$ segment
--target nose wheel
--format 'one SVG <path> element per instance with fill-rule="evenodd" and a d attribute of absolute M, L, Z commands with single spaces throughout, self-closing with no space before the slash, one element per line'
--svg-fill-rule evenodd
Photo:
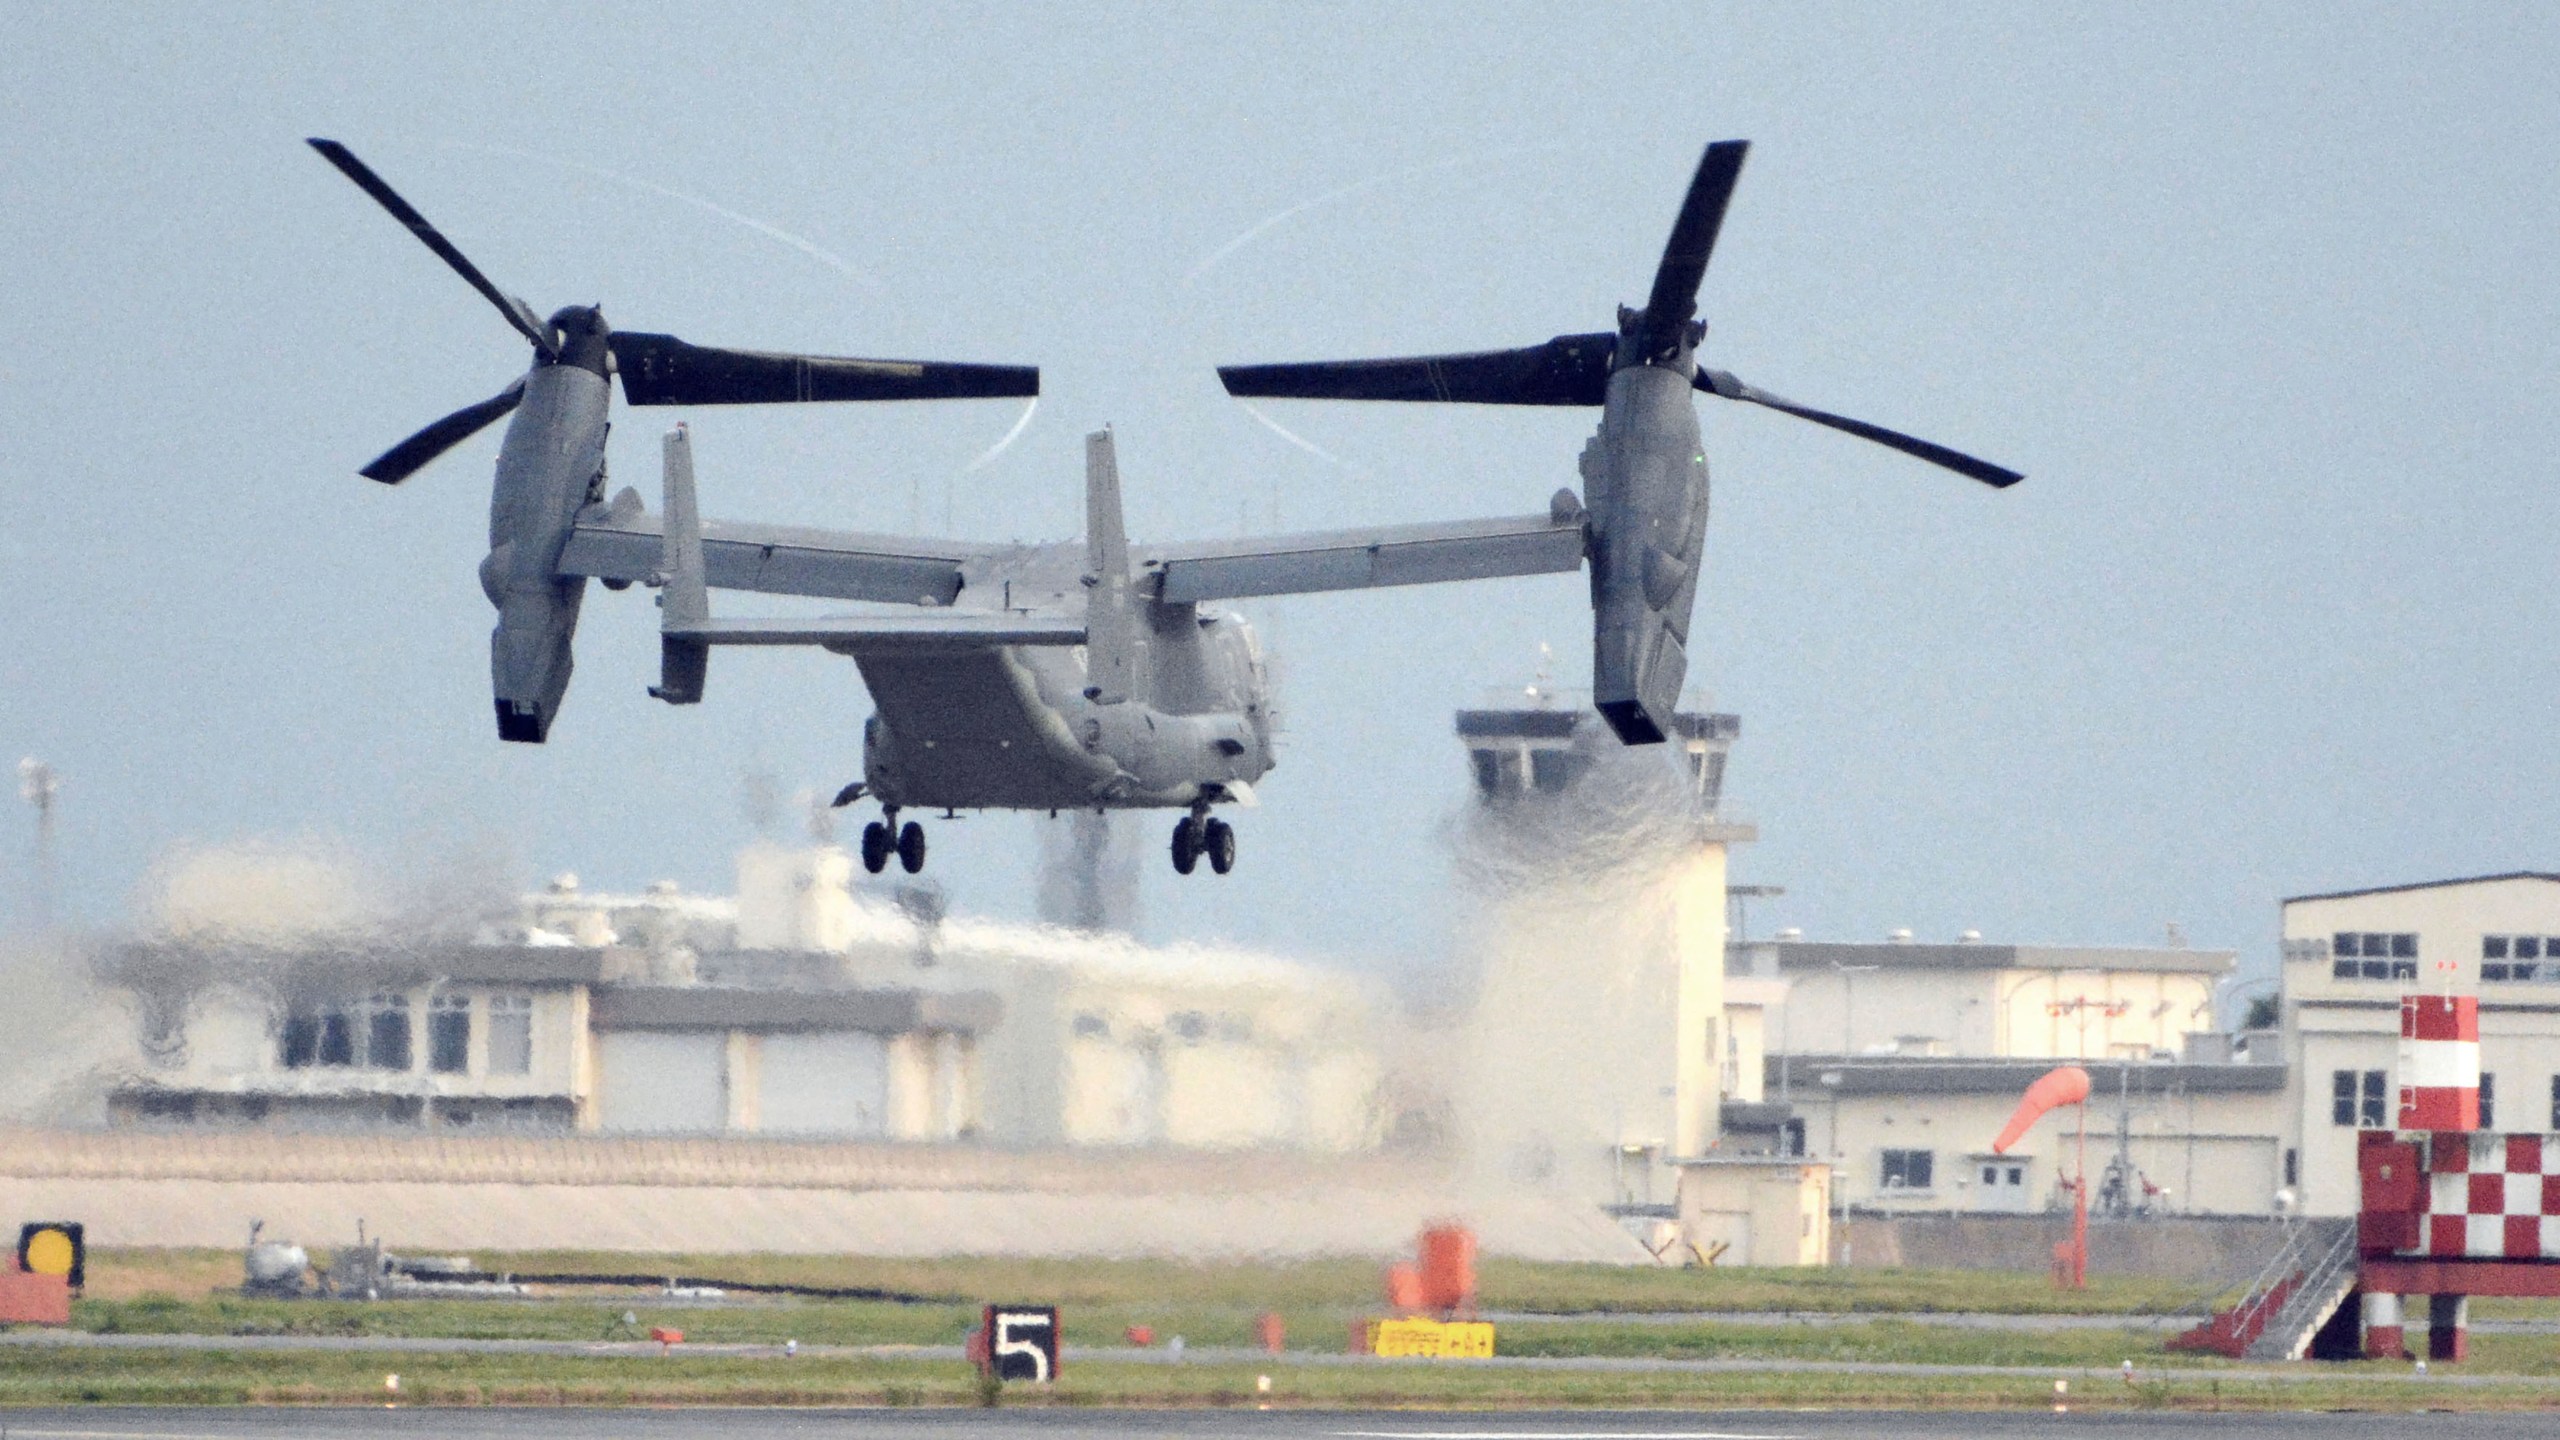
<path fill-rule="evenodd" d="M 1207 858 L 1214 873 L 1224 875 L 1233 869 L 1238 849 L 1233 828 L 1221 820 L 1192 814 L 1177 822 L 1171 841 L 1171 860 L 1177 873 L 1187 875 L 1193 873 L 1200 859 Z"/>
<path fill-rule="evenodd" d="M 882 873 L 893 855 L 907 874 L 919 873 L 924 867 L 928 844 L 922 826 L 913 820 L 898 826 L 894 811 L 889 811 L 885 820 L 868 823 L 863 830 L 860 849 L 865 870 L 874 874 Z"/>

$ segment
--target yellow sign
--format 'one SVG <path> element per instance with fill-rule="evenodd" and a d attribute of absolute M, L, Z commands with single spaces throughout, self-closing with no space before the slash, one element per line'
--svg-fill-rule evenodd
<path fill-rule="evenodd" d="M 1444 1322 L 1427 1319 L 1370 1320 L 1367 1325 L 1368 1350 L 1376 1356 L 1402 1358 L 1491 1358 L 1494 1354 L 1494 1326 L 1489 1322 Z"/>
<path fill-rule="evenodd" d="M 82 1226 L 75 1223 L 31 1223 L 22 1227 L 17 1252 L 18 1265 L 27 1272 L 65 1278 L 76 1289 L 84 1278 L 85 1262 Z"/>

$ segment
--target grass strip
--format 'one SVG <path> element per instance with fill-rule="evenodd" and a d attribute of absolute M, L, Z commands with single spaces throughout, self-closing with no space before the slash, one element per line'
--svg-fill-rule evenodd
<path fill-rule="evenodd" d="M 2052 1380 L 2034 1376 L 1813 1372 L 1567 1372 L 1446 1366 L 1147 1365 L 1088 1362 L 1072 1366 L 1054 1387 L 1009 1387 L 1000 1403 L 1032 1407 L 1519 1408 L 1788 1408 L 2051 1410 Z M 397 1356 L 398 1405 L 582 1405 L 967 1406 L 982 1401 L 975 1375 L 953 1362 L 801 1357 L 796 1359 L 689 1356 L 681 1352 L 667 1358 L 446 1355 Z M 0 1354 L 0 1405 L 129 1404 L 382 1404 L 389 1401 L 386 1357 L 348 1354 L 48 1350 Z M 2068 1402 L 2074 1410 L 2560 1410 L 2560 1387 L 2519 1382 L 2456 1386 L 2351 1372 L 2287 1381 L 2205 1374 L 2074 1380 Z"/>

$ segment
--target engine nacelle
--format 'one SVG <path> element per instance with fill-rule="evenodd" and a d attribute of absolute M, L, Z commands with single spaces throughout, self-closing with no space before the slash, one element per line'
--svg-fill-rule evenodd
<path fill-rule="evenodd" d="M 559 709 L 573 669 L 572 642 L 587 580 L 558 575 L 559 561 L 578 512 L 600 492 L 608 427 L 609 383 L 598 365 L 558 363 L 538 367 L 527 375 L 522 401 L 511 420 L 498 458 L 490 517 L 490 551 L 479 570 L 482 587 L 500 615 L 492 636 L 492 684 L 499 734 L 503 740 L 541 744 Z"/>
<path fill-rule="evenodd" d="M 1608 404 L 1584 466 L 1591 531 L 1590 567 L 1594 621 L 1594 705 L 1624 744 L 1661 743 L 1671 732 L 1688 665 L 1686 645 L 1698 582 L 1708 508 L 1708 474 L 1687 372 L 1666 365 L 1634 364 L 1618 369 L 1608 380 Z"/>

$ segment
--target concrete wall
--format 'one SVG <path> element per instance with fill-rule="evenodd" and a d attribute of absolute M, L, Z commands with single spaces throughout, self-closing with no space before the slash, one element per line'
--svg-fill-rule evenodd
<path fill-rule="evenodd" d="M 1475 1226 L 1486 1253 L 1549 1260 L 1652 1265 L 1653 1261 L 1615 1222 L 1577 1198 L 1515 1185 L 1478 1189 L 1431 1163 L 1254 1152 L 1250 1156 L 1068 1148 L 1019 1152 L 967 1146 L 574 1137 L 421 1137 L 0 1130 L 0 1213 L 81 1219 L 94 1245 L 237 1247 L 260 1218 L 268 1235 L 325 1252 L 354 1239 L 358 1222 L 396 1248 L 916 1255 L 1136 1255 L 1179 1258 L 1409 1255 L 1418 1227 L 1451 1216 Z"/>
<path fill-rule="evenodd" d="M 2045 1216 L 1881 1216 L 1856 1214 L 1835 1223 L 1832 1246 L 1835 1263 L 1863 1268 L 1992 1270 L 2048 1273 L 2054 1245 L 2070 1238 L 2069 1214 Z M 2277 1220 L 2172 1218 L 2149 1221 L 2090 1222 L 2090 1271 L 2102 1275 L 2137 1275 L 2193 1281 L 2201 1287 L 2245 1280 L 2275 1255 L 2285 1242 L 2284 1224 Z"/>

